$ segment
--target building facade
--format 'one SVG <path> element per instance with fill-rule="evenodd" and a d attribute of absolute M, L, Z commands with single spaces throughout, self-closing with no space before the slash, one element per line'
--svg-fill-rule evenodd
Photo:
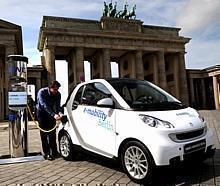
<path fill-rule="evenodd" d="M 216 65 L 216 66 L 211 67 L 200 70 L 187 69 L 187 74 L 189 93 L 189 102 L 191 106 L 197 109 L 220 109 L 220 65 Z"/>
<path fill-rule="evenodd" d="M 42 63 L 45 67 L 47 71 L 47 78 L 48 82 L 53 79 L 56 79 L 55 66 L 55 60 L 66 60 L 68 63 L 68 78 L 69 90 L 71 89 L 84 78 L 84 61 L 89 61 L 91 70 L 91 78 L 105 78 L 111 76 L 111 62 L 117 62 L 119 69 L 119 77 L 128 77 L 148 80 L 156 84 L 166 90 L 186 104 L 188 104 L 188 93 L 185 63 L 185 44 L 191 40 L 179 35 L 180 28 L 178 28 L 144 25 L 142 21 L 138 20 L 130 20 L 118 18 L 102 17 L 99 21 L 68 18 L 58 17 L 44 16 L 40 30 L 38 42 L 38 49 L 43 53 L 42 58 Z"/>
<path fill-rule="evenodd" d="M 17 54 L 22 55 L 23 53 L 22 35 L 22 31 L 21 26 L 11 23 L 8 22 L 0 19 L 0 120 L 4 119 L 8 112 L 8 93 L 7 95 L 8 90 L 7 61 L 7 57 L 8 55 Z"/>
<path fill-rule="evenodd" d="M 46 86 L 48 82 L 56 78 L 55 67 L 55 60 L 66 60 L 68 64 L 68 78 L 69 90 L 71 90 L 75 85 L 83 80 L 85 76 L 84 67 L 84 61 L 89 61 L 91 70 L 91 79 L 111 77 L 111 62 L 116 62 L 118 66 L 119 77 L 125 77 L 143 79 L 153 82 L 173 95 L 183 102 L 188 105 L 189 101 L 185 63 L 185 45 L 191 40 L 179 35 L 180 28 L 145 25 L 139 20 L 130 20 L 118 18 L 103 17 L 98 21 L 58 17 L 44 16 L 40 30 L 38 41 L 38 48 L 42 55 L 41 59 L 42 66 L 28 67 L 28 84 L 34 84 L 37 92 L 42 86 Z M 7 68 L 6 66 L 7 56 L 13 54 L 23 55 L 22 36 L 21 27 L 17 25 L 0 20 L 0 85 L 0 117 L 0 121 L 7 117 L 8 108 L 8 95 Z"/>

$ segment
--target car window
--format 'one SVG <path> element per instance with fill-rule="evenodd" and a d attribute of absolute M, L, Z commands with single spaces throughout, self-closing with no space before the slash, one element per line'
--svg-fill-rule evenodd
<path fill-rule="evenodd" d="M 162 102 L 167 101 L 168 98 L 159 91 L 151 86 L 147 86 L 143 84 L 139 84 L 135 87 L 132 87 L 130 90 L 132 94 L 133 100 L 136 101 L 147 101 L 144 99 L 149 99 L 148 101 L 149 103 L 156 102 Z"/>
<path fill-rule="evenodd" d="M 80 87 L 76 94 L 75 98 L 74 99 L 74 105 L 76 103 L 80 104 L 81 102 L 81 98 L 84 86 L 83 86 L 81 87 Z"/>
<path fill-rule="evenodd" d="M 113 87 L 128 104 L 132 109 L 136 110 L 153 111 L 158 110 L 156 111 L 167 110 L 173 110 L 186 108 L 187 107 L 175 98 L 167 93 L 161 90 L 161 89 L 146 81 L 127 79 L 109 79 L 108 81 Z"/>
<path fill-rule="evenodd" d="M 82 100 L 82 104 L 91 105 L 97 105 L 97 102 L 102 99 L 105 98 L 107 98 L 111 96 L 110 91 L 101 83 L 90 83 L 92 84 L 87 84 L 85 88 L 85 90 L 83 94 Z"/>
<path fill-rule="evenodd" d="M 130 88 L 129 90 L 127 86 L 124 86 L 122 89 L 122 96 L 129 105 L 133 102 L 133 96 L 131 90 L 130 92 Z"/>

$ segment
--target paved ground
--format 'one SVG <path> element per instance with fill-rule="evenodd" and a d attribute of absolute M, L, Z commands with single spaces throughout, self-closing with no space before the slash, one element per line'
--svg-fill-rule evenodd
<path fill-rule="evenodd" d="M 117 162 L 92 155 L 80 154 L 76 161 L 64 161 L 61 157 L 51 162 L 46 160 L 12 164 L 0 165 L 0 185 L 40 185 L 92 185 L 90 186 L 97 185 L 139 185 L 134 183 L 121 171 Z M 200 111 L 207 121 L 209 126 L 214 130 L 216 137 L 216 143 L 217 149 L 215 157 L 207 160 L 203 164 L 184 165 L 177 167 L 163 167 L 157 168 L 155 172 L 153 185 L 169 186 L 174 185 L 184 186 L 193 185 L 209 186 L 218 185 L 220 186 L 220 147 L 219 143 L 220 139 L 220 111 Z M 39 131 L 30 122 L 29 127 L 29 153 L 42 151 L 39 137 Z M 0 158 L 1 158 L 9 154 L 8 146 L 8 132 L 7 123 L 0 123 Z"/>

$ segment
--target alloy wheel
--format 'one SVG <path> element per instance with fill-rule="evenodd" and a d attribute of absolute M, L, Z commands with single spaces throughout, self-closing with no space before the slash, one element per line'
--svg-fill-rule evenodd
<path fill-rule="evenodd" d="M 63 135 L 60 140 L 60 152 L 63 157 L 68 157 L 70 154 L 70 143 L 69 138 L 65 135 Z"/>
<path fill-rule="evenodd" d="M 127 170 L 130 175 L 131 176 L 136 179 L 144 179 L 148 172 L 148 162 L 145 153 L 139 147 L 135 146 L 131 146 L 125 151 L 124 158 L 125 166 Z"/>

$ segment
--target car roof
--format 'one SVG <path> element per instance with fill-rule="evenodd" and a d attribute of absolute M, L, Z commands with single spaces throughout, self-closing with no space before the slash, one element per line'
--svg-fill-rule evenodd
<path fill-rule="evenodd" d="M 124 82 L 135 82 L 140 81 L 144 81 L 146 80 L 142 80 L 131 78 L 106 78 L 105 80 L 109 82 L 111 85 L 111 83 Z"/>

